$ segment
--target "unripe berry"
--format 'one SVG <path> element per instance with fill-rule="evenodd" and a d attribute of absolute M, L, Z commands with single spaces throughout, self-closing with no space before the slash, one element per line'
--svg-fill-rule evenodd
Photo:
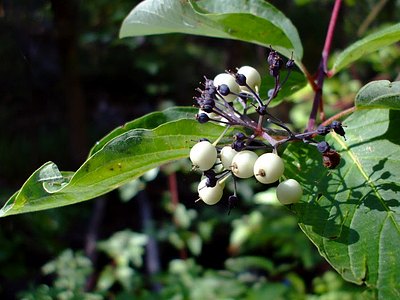
<path fill-rule="evenodd" d="M 220 153 L 220 157 L 222 164 L 225 169 L 229 169 L 232 164 L 233 157 L 238 153 L 236 150 L 235 150 L 230 146 L 226 146 L 222 148 Z"/>
<path fill-rule="evenodd" d="M 236 82 L 234 77 L 231 75 L 226 73 L 222 73 L 217 75 L 214 79 L 214 84 L 217 88 L 222 85 L 226 85 L 229 88 L 230 94 L 222 97 L 226 100 L 226 101 L 231 102 L 237 98 L 237 96 L 233 94 L 230 93 L 233 93 L 239 94 L 241 91 L 239 86 Z"/>
<path fill-rule="evenodd" d="M 236 177 L 243 178 L 248 178 L 252 176 L 253 176 L 253 170 L 254 164 L 258 157 L 258 156 L 255 152 L 247 150 L 242 150 L 244 151 L 239 152 L 233 157 L 232 162 L 231 169 L 233 173 Z"/>
<path fill-rule="evenodd" d="M 198 188 L 198 190 L 199 198 L 204 202 L 209 205 L 213 205 L 220 201 L 221 197 L 222 198 L 224 186 L 224 183 L 217 182 L 217 184 L 213 187 L 207 187 L 206 182 L 207 184 L 207 178 L 205 178 L 199 183 Z"/>
<path fill-rule="evenodd" d="M 255 163 L 253 171 L 255 176 L 258 181 L 265 184 L 269 184 L 274 182 L 278 180 L 283 174 L 284 170 L 284 164 L 282 159 L 277 155 L 273 153 L 265 153 L 258 158 Z"/>
<path fill-rule="evenodd" d="M 190 151 L 190 159 L 192 163 L 194 166 L 202 171 L 208 170 L 212 168 L 216 161 L 217 157 L 217 151 L 214 145 L 213 145 L 208 141 L 201 141 L 193 146 Z"/>
<path fill-rule="evenodd" d="M 261 84 L 261 77 L 258 71 L 254 68 L 250 66 L 242 66 L 242 67 L 238 69 L 237 73 L 240 74 L 244 75 L 246 77 L 246 81 L 247 85 L 251 87 L 254 90 L 258 90 Z M 249 91 L 247 87 L 243 86 L 242 89 L 246 91 Z"/>
<path fill-rule="evenodd" d="M 301 198 L 303 193 L 302 189 L 300 185 L 296 180 L 292 179 L 289 179 L 284 181 L 279 184 L 276 190 L 276 194 L 279 201 L 284 205 L 298 202 Z"/>

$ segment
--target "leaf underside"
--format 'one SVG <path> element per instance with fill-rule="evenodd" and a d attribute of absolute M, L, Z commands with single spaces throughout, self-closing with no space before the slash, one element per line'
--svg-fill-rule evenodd
<path fill-rule="evenodd" d="M 396 110 L 374 109 L 357 111 L 345 121 L 347 142 L 337 135 L 333 134 L 326 140 L 341 154 L 342 160 L 339 166 L 333 170 L 326 169 L 322 166 L 321 155 L 311 146 L 299 146 L 298 143 L 291 144 L 285 152 L 286 168 L 285 174 L 289 177 L 296 178 L 302 184 L 304 191 L 303 201 L 290 208 L 298 215 L 300 227 L 317 247 L 322 256 L 347 280 L 359 284 L 365 283 L 376 291 L 379 299 L 400 299 L 400 288 L 399 284 L 400 272 L 400 201 L 400 136 L 397 128 L 400 121 L 400 112 Z"/>

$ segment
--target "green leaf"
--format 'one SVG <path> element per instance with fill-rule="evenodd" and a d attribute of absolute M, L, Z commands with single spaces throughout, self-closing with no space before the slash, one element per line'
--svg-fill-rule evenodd
<path fill-rule="evenodd" d="M 163 124 L 174 120 L 185 119 L 193 119 L 194 116 L 198 109 L 193 107 L 172 107 L 163 111 L 159 111 L 150 113 L 144 116 L 134 120 L 126 123 L 122 126 L 118 127 L 105 136 L 94 145 L 90 151 L 89 156 L 93 155 L 95 153 L 101 149 L 106 143 L 117 136 L 130 130 L 139 128 L 146 129 L 153 129 Z"/>
<path fill-rule="evenodd" d="M 135 7 L 126 18 L 121 26 L 120 37 L 136 36 L 171 33 L 181 33 L 239 40 L 253 43 L 267 47 L 271 46 L 289 58 L 293 54 L 296 61 L 300 63 L 303 53 L 301 42 L 296 29 L 290 21 L 277 9 L 270 4 L 262 0 L 205 0 L 201 1 L 183 0 L 145 0 Z"/>
<path fill-rule="evenodd" d="M 380 80 L 378 81 L 373 81 L 367 84 L 360 89 L 355 98 L 355 103 L 357 107 L 362 108 L 379 108 L 400 109 L 400 81 L 392 82 L 385 80 Z"/>
<path fill-rule="evenodd" d="M 295 178 L 303 185 L 304 195 L 301 202 L 291 207 L 298 216 L 300 227 L 317 247 L 320 253 L 346 280 L 359 284 L 365 283 L 377 293 L 379 299 L 399 299 L 400 295 L 399 279 L 400 275 L 400 207 L 400 136 L 397 131 L 400 120 L 400 112 L 396 110 L 376 109 L 357 111 L 345 120 L 347 141 L 333 133 L 326 140 L 341 153 L 342 161 L 335 170 L 328 170 L 322 166 L 321 156 L 312 145 L 291 144 L 283 154 L 287 163 L 285 173 L 288 177 Z"/>
<path fill-rule="evenodd" d="M 400 41 L 400 23 L 396 24 L 369 35 L 351 45 L 347 48 L 339 55 L 334 63 L 332 70 L 334 74 L 338 72 L 342 69 L 355 61 L 368 54 L 378 50 L 384 47 Z"/>
<path fill-rule="evenodd" d="M 0 210 L 0 217 L 17 214 L 59 207 L 91 199 L 106 193 L 126 183 L 152 169 L 168 162 L 187 157 L 193 142 L 203 137 L 207 137 L 211 140 L 216 139 L 226 127 L 209 123 L 200 124 L 192 117 L 168 122 L 153 129 L 145 129 L 139 128 L 126 131 L 112 138 L 103 146 L 95 151 L 76 172 L 60 172 L 55 164 L 51 162 L 45 164 L 32 174 L 19 191 L 14 194 Z M 151 113 L 148 117 L 148 123 L 155 124 L 149 121 L 155 116 Z M 144 117 L 140 123 L 147 123 Z"/>

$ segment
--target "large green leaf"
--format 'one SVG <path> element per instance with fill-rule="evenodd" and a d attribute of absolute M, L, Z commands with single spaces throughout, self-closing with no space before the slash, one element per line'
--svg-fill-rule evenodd
<path fill-rule="evenodd" d="M 340 54 L 336 59 L 333 66 L 332 71 L 336 73 L 353 62 L 368 54 L 378 50 L 381 48 L 400 41 L 400 23 L 394 25 L 369 35 L 351 45 L 340 53 Z"/>
<path fill-rule="evenodd" d="M 299 179 L 304 189 L 304 195 L 302 201 L 291 208 L 298 215 L 300 227 L 317 247 L 322 256 L 347 280 L 359 284 L 365 283 L 376 291 L 379 299 L 400 299 L 400 223 L 400 136 L 397 131 L 400 121 L 400 112 L 396 110 L 378 109 L 358 110 L 345 121 L 347 142 L 334 133 L 327 140 L 342 155 L 342 161 L 337 169 L 329 170 L 322 167 L 321 156 L 312 146 L 300 145 L 296 143 L 288 147 L 284 156 L 287 162 L 286 176 Z"/>
<path fill-rule="evenodd" d="M 120 32 L 120 37 L 138 36 L 169 33 L 173 32 L 239 40 L 258 44 L 267 47 L 271 46 L 289 58 L 293 54 L 296 61 L 300 63 L 303 53 L 301 42 L 296 29 L 290 21 L 277 9 L 265 1 L 261 0 L 204 0 L 200 1 L 184 0 L 145 0 L 135 7 L 126 18 L 123 23 Z"/>
<path fill-rule="evenodd" d="M 108 192 L 128 182 L 155 167 L 178 159 L 188 157 L 190 148 L 196 140 L 206 136 L 211 139 L 216 139 L 225 127 L 209 123 L 200 125 L 193 117 L 191 119 L 187 118 L 168 122 L 153 129 L 147 129 L 137 128 L 126 131 L 112 138 L 103 146 L 95 151 L 76 172 L 60 172 L 55 164 L 51 162 L 45 164 L 32 174 L 19 191 L 11 197 L 0 211 L 0 217 L 16 214 L 41 210 L 67 205 L 91 199 Z M 149 119 L 154 117 L 150 114 Z"/>
<path fill-rule="evenodd" d="M 385 80 L 380 80 L 378 81 L 373 81 L 363 86 L 357 94 L 355 98 L 355 103 L 357 107 L 362 108 L 379 108 L 400 109 L 400 81 L 392 82 Z"/>

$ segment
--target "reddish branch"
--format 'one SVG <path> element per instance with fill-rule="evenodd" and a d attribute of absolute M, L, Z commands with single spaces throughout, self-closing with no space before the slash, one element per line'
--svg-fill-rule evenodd
<path fill-rule="evenodd" d="M 334 31 L 336 24 L 339 11 L 341 4 L 342 0 L 336 0 L 333 8 L 325 41 L 324 48 L 323 48 L 321 61 L 318 68 L 314 88 L 315 94 L 312 109 L 311 111 L 307 129 L 308 131 L 312 131 L 315 127 L 316 119 L 318 111 L 320 111 L 320 117 L 322 120 L 326 117 L 324 116 L 323 103 L 323 99 L 322 95 L 323 85 L 325 78 L 330 75 L 327 69 L 327 62 L 329 55 L 333 37 Z"/>

